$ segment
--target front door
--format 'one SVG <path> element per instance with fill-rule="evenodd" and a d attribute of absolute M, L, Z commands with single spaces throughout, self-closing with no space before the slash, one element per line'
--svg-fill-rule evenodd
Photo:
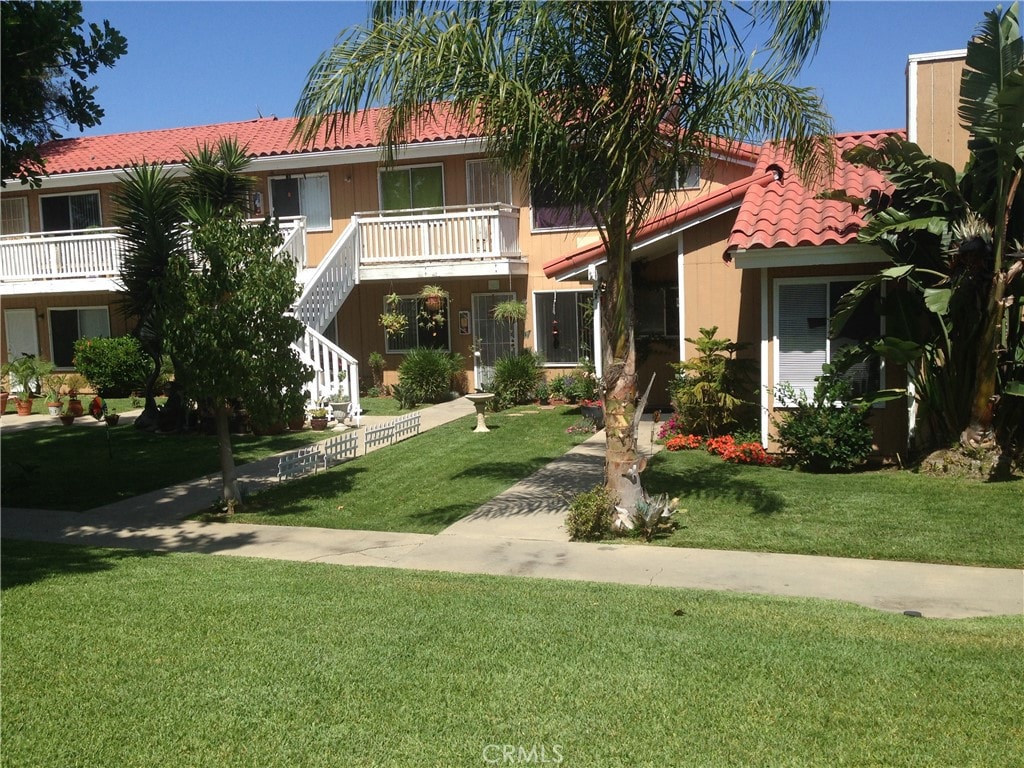
<path fill-rule="evenodd" d="M 475 386 L 477 390 L 489 389 L 494 373 L 494 364 L 497 359 L 503 356 L 516 353 L 518 346 L 518 324 L 495 320 L 492 309 L 500 302 L 515 299 L 515 293 L 489 293 L 487 294 L 473 294 L 472 299 L 472 323 L 474 351 L 474 368 Z"/>

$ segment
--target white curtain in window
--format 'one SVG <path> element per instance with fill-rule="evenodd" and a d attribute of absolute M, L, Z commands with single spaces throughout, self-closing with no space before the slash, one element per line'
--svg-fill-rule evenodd
<path fill-rule="evenodd" d="M 327 175 L 316 175 L 302 178 L 299 184 L 300 208 L 307 219 L 307 227 L 311 229 L 328 230 L 332 227 L 330 204 L 329 180 Z"/>
<path fill-rule="evenodd" d="M 798 393 L 802 391 L 811 396 L 815 383 L 815 378 L 821 375 L 822 365 L 828 362 L 827 336 L 828 328 L 828 296 L 826 283 L 796 284 L 782 284 L 778 286 L 777 317 L 777 383 L 789 382 Z"/>
<path fill-rule="evenodd" d="M 110 334 L 109 321 L 109 314 L 107 308 L 86 309 L 80 309 L 78 313 L 79 329 L 79 338 L 109 338 Z"/>

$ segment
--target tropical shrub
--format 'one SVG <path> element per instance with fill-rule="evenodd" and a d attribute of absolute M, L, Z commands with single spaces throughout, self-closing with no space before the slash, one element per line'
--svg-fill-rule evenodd
<path fill-rule="evenodd" d="M 919 407 L 913 438 L 922 452 L 959 443 L 964 454 L 993 448 L 1012 456 L 1019 448 L 1024 415 L 1024 320 L 1019 299 L 1024 289 L 1024 190 L 1020 183 L 1024 169 L 1024 39 L 1021 34 L 1020 4 L 985 12 L 983 21 L 967 41 L 965 65 L 960 81 L 958 119 L 968 133 L 969 158 L 962 172 L 924 153 L 918 145 L 893 135 L 873 147 L 864 144 L 846 151 L 843 159 L 884 172 L 894 188 L 888 193 L 863 199 L 835 189 L 826 196 L 863 208 L 865 221 L 857 240 L 880 248 L 886 256 L 886 267 L 851 290 L 841 301 L 829 327 L 837 334 L 862 300 L 876 301 L 885 320 L 885 336 L 864 340 L 859 352 L 904 367 Z"/>
<path fill-rule="evenodd" d="M 499 407 L 504 408 L 530 402 L 533 398 L 542 374 L 538 358 L 533 352 L 525 351 L 517 355 L 509 355 L 498 358 L 495 362 L 491 387 L 495 394 Z"/>
<path fill-rule="evenodd" d="M 672 365 L 677 373 L 670 387 L 673 405 L 679 420 L 685 427 L 687 432 L 698 432 L 706 436 L 722 435 L 741 420 L 742 410 L 750 408 L 755 391 L 752 382 L 752 361 L 737 358 L 736 354 L 749 345 L 716 338 L 718 327 L 701 328 L 699 337 L 685 339 L 696 347 L 696 356 Z"/>
<path fill-rule="evenodd" d="M 462 373 L 463 359 L 461 355 L 430 348 L 420 348 L 408 351 L 398 369 L 399 386 L 402 397 L 411 406 L 423 402 L 441 402 L 448 397 L 452 389 L 453 381 Z"/>
<path fill-rule="evenodd" d="M 783 384 L 776 388 L 776 398 L 784 403 L 796 403 L 781 419 L 773 419 L 780 446 L 792 455 L 794 461 L 800 468 L 813 472 L 846 472 L 854 469 L 862 464 L 872 449 L 872 430 L 867 424 L 869 405 L 854 402 L 850 383 L 839 375 L 831 365 L 825 365 L 821 376 L 817 378 L 812 398 L 808 399 L 804 392 L 797 393 L 789 384 Z"/>
<path fill-rule="evenodd" d="M 131 335 L 112 338 L 87 338 L 76 341 L 74 347 L 74 364 L 77 371 L 104 397 L 127 397 L 132 391 L 142 389 L 151 369 L 151 362 L 138 340 Z"/>
<path fill-rule="evenodd" d="M 566 528 L 572 541 L 600 540 L 610 532 L 615 500 L 605 486 L 599 485 L 588 491 L 579 493 L 571 498 L 566 524 Z"/>

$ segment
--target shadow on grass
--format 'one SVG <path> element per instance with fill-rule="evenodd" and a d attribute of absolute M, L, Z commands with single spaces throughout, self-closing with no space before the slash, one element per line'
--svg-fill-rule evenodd
<path fill-rule="evenodd" d="M 158 556 L 163 553 L 141 551 L 97 549 L 90 547 L 60 544 L 32 542 L 3 539 L 0 543 L 0 550 L 3 566 L 0 576 L 0 589 L 4 590 L 67 574 L 85 574 L 111 570 L 125 560 Z"/>
<path fill-rule="evenodd" d="M 363 467 L 343 464 L 332 468 L 328 471 L 312 476 L 296 478 L 260 491 L 249 499 L 243 512 L 238 515 L 238 520 L 244 522 L 248 513 L 270 517 L 281 517 L 303 515 L 312 513 L 322 506 L 324 498 L 340 497 L 352 490 L 357 476 L 368 471 Z M 204 519 L 201 515 L 197 519 Z"/>
<path fill-rule="evenodd" d="M 665 493 L 685 499 L 722 499 L 731 500 L 749 507 L 753 514 L 770 515 L 784 511 L 786 506 L 784 497 L 773 491 L 767 490 L 749 479 L 740 477 L 741 467 L 722 461 L 676 471 L 664 460 L 656 456 L 644 476 L 645 487 L 651 493 Z"/>

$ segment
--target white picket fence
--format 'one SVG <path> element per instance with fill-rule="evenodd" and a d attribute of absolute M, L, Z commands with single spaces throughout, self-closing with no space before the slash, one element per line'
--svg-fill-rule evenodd
<path fill-rule="evenodd" d="M 355 458 L 359 455 L 359 431 L 352 431 L 328 439 L 320 443 L 291 452 L 279 458 L 277 478 L 281 481 L 311 473 L 315 475 L 318 469 Z M 421 425 L 421 412 L 414 412 L 382 424 L 366 428 L 363 433 L 362 446 L 362 456 L 373 450 L 396 443 L 420 433 Z"/>

